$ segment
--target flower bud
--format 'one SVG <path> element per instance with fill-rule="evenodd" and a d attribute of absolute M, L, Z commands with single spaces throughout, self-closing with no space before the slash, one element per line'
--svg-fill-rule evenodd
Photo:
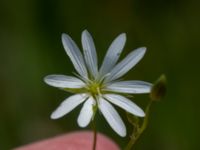
<path fill-rule="evenodd" d="M 165 96 L 166 92 L 166 78 L 164 74 L 162 75 L 161 75 L 157 81 L 156 81 L 151 90 L 150 97 L 152 101 L 158 101 L 160 100 Z"/>

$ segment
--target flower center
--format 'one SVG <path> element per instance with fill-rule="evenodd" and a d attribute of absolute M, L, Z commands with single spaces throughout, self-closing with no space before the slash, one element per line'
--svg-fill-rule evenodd
<path fill-rule="evenodd" d="M 93 82 L 94 83 L 90 83 L 88 86 L 88 90 L 91 95 L 95 97 L 95 96 L 100 94 L 101 86 L 99 83 Z"/>

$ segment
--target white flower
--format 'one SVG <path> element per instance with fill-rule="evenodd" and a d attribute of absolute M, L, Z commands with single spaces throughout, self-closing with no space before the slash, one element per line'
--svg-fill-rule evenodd
<path fill-rule="evenodd" d="M 152 86 L 153 85 L 147 82 L 134 80 L 128 81 L 121 81 L 117 80 L 125 74 L 138 63 L 145 54 L 146 48 L 144 47 L 139 48 L 133 51 L 125 58 L 122 61 L 118 62 L 118 60 L 123 49 L 126 41 L 126 35 L 123 33 L 121 34 L 113 41 L 108 50 L 101 66 L 98 70 L 98 63 L 95 45 L 91 36 L 87 30 L 82 32 L 82 36 L 83 56 L 81 52 L 73 40 L 66 34 L 62 34 L 62 41 L 65 50 L 67 54 L 70 58 L 78 74 L 76 77 L 71 76 L 59 75 L 49 75 L 44 78 L 44 81 L 49 85 L 66 90 L 75 94 L 65 99 L 56 110 L 52 113 L 51 118 L 53 119 L 57 119 L 65 115 L 71 111 L 76 107 L 82 103 L 84 103 L 77 120 L 79 127 L 86 127 L 94 117 L 97 108 L 99 109 L 112 129 L 122 137 L 126 136 L 126 128 L 121 118 L 111 103 L 120 107 L 126 111 L 136 116 L 142 117 L 146 116 L 143 110 L 130 100 L 123 95 L 130 94 L 149 93 Z"/>

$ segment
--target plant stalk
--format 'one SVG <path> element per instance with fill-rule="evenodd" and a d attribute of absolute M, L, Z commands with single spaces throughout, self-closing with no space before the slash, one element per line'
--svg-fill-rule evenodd
<path fill-rule="evenodd" d="M 133 130 L 133 132 L 130 138 L 130 140 L 124 150 L 133 150 L 133 148 L 132 148 L 135 143 L 142 134 L 146 128 L 148 123 L 150 111 L 150 108 L 152 104 L 152 100 L 151 102 L 150 100 L 146 108 L 145 112 L 146 116 L 144 117 L 143 122 L 141 126 L 142 127 L 139 127 Z"/>
<path fill-rule="evenodd" d="M 92 150 L 96 150 L 97 134 L 96 126 L 95 121 L 95 120 L 93 119 L 91 123 L 92 128 L 93 132 L 93 143 Z"/>

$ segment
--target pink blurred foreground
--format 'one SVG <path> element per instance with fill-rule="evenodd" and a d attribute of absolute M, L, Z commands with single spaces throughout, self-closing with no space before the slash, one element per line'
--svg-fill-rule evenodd
<path fill-rule="evenodd" d="M 13 150 L 92 150 L 93 138 L 93 133 L 91 132 L 73 132 L 75 133 L 71 133 L 63 135 L 48 139 L 33 143 Z M 97 139 L 97 145 L 96 150 L 119 150 L 119 148 L 112 140 L 105 136 L 99 133 L 98 132 Z"/>

